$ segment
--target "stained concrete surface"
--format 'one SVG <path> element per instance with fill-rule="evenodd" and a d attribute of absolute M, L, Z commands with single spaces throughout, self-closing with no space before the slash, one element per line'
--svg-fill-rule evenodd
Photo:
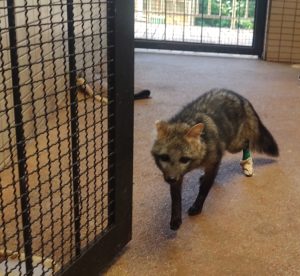
<path fill-rule="evenodd" d="M 293 69 L 290 65 L 271 63 L 252 59 L 136 53 L 136 86 L 152 90 L 152 98 L 135 102 L 134 182 L 133 205 L 133 235 L 132 240 L 104 273 L 106 276 L 118 275 L 300 275 L 300 145 L 299 141 L 300 99 L 300 83 L 298 79 L 299 69 Z M 247 97 L 253 104 L 264 122 L 276 139 L 280 148 L 280 157 L 275 159 L 262 155 L 254 154 L 255 174 L 251 179 L 242 175 L 239 165 L 240 154 L 226 154 L 215 183 L 206 201 L 201 216 L 189 217 L 186 212 L 196 197 L 201 171 L 194 171 L 185 178 L 183 189 L 183 224 L 176 233 L 169 229 L 170 209 L 170 199 L 168 187 L 164 182 L 149 153 L 155 136 L 154 123 L 157 119 L 167 119 L 184 105 L 212 87 L 223 87 L 232 89 Z"/>

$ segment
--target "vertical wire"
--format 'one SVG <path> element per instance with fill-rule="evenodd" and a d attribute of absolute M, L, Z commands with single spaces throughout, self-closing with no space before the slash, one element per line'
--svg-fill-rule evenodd
<path fill-rule="evenodd" d="M 241 1 L 239 0 L 237 0 L 238 4 L 238 15 L 237 30 L 237 40 L 236 44 L 239 45 L 239 41 L 240 29 L 240 21 L 241 13 L 240 15 L 241 11 Z"/>
<path fill-rule="evenodd" d="M 100 154 L 101 158 L 99 162 L 97 162 L 96 156 L 94 157 L 95 165 L 95 171 L 94 171 L 96 178 L 95 185 L 97 185 L 97 179 L 98 175 L 97 173 L 98 163 L 100 167 L 100 186 L 99 190 L 100 194 L 100 198 L 99 203 L 101 206 L 99 214 L 102 218 L 99 218 L 101 222 L 101 232 L 105 231 L 104 230 L 104 212 L 105 208 L 104 203 L 105 196 L 104 191 L 104 187 L 105 183 L 104 176 L 105 171 L 103 167 L 104 167 L 104 162 L 105 158 L 103 158 L 104 154 L 103 147 L 104 149 L 104 137 L 103 137 L 105 132 L 103 128 L 104 123 L 104 119 L 103 115 L 104 111 L 104 104 L 102 100 L 100 103 Z M 100 64 L 101 68 L 100 77 L 100 91 L 104 90 L 103 89 L 103 77 L 104 79 L 102 67 L 103 61 L 103 52 L 102 45 L 103 47 L 102 33 L 103 29 L 102 28 L 102 12 L 101 5 L 99 6 L 100 18 L 100 27 L 99 25 L 101 35 L 100 36 L 100 47 L 101 45 L 100 54 Z M 93 77 L 95 77 L 95 68 L 93 65 Z M 95 56 L 93 53 L 93 64 L 95 64 Z M 96 141 L 94 136 L 94 146 L 96 147 L 97 146 Z M 95 207 L 97 206 L 97 200 L 95 196 Z M 96 128 L 94 128 L 94 134 L 96 137 Z M 94 214 L 97 215 L 97 212 L 95 208 Z M 93 79 L 93 82 L 96 82 L 96 79 Z M 95 111 L 95 105 L 93 110 Z M 91 44 L 94 46 L 94 43 Z M 94 125 L 96 125 L 96 121 Z M 96 190 L 98 190 L 97 188 L 96 186 Z M 106 117 L 104 118 L 107 118 L 107 114 Z M 95 113 L 94 116 L 95 118 Z"/>
<path fill-rule="evenodd" d="M 167 0 L 164 0 L 164 12 L 165 18 L 164 23 L 164 27 L 165 41 L 167 38 Z"/>
<path fill-rule="evenodd" d="M 88 151 L 89 153 L 88 146 L 88 140 L 89 142 L 88 135 L 88 116 L 87 109 L 88 111 L 87 101 L 87 97 L 88 96 L 84 95 L 84 102 L 83 100 L 84 107 L 80 107 L 85 111 L 84 117 L 85 121 L 85 127 L 83 131 L 85 131 L 85 138 L 82 139 L 85 140 L 85 152 L 86 156 L 84 158 L 86 161 L 86 181 L 84 182 L 88 183 L 85 185 L 86 191 L 86 198 L 85 196 L 86 204 L 86 209 L 87 210 L 83 211 L 83 203 L 80 207 L 80 213 L 82 214 L 86 213 L 86 221 L 85 219 L 86 224 L 85 227 L 87 228 L 86 231 L 86 243 L 88 246 L 89 242 L 89 234 L 88 230 L 89 216 L 89 199 L 88 201 L 89 195 L 89 171 L 88 167 L 89 159 Z M 86 38 L 85 33 L 85 25 L 86 21 L 84 19 L 84 13 L 87 11 L 84 11 L 84 5 L 82 1 L 80 1 L 80 8 L 81 24 L 80 28 L 82 31 L 82 45 L 83 65 L 82 64 L 83 76 L 84 80 L 87 81 L 86 76 L 86 61 L 87 53 L 85 53 L 86 46 L 85 39 Z M 90 7 L 89 11 L 93 10 L 92 9 L 91 7 L 93 3 L 89 3 Z M 89 18 L 91 18 L 91 23 L 93 22 L 92 19 L 92 14 L 90 14 Z M 93 33 L 93 31 L 90 32 Z"/>
<path fill-rule="evenodd" d="M 47 161 L 47 166 L 49 174 L 49 178 L 48 179 L 50 184 L 52 173 L 51 166 L 50 143 L 49 131 L 48 113 L 47 94 L 45 82 L 45 64 L 44 60 L 45 54 L 43 46 L 44 45 L 42 31 L 43 33 L 42 24 L 41 1 L 42 0 L 37 0 L 37 7 L 39 27 L 38 31 L 40 44 L 40 53 L 41 75 L 41 84 L 43 96 L 43 102 L 45 114 L 45 125 L 47 157 L 48 163 Z M 41 234 L 42 244 L 46 244 L 48 241 L 44 241 L 46 229 L 43 229 L 44 220 L 43 216 L 40 217 L 41 229 Z M 49 190 L 50 206 L 50 213 L 52 222 L 53 222 L 52 217 L 52 207 L 53 209 L 52 196 L 51 185 L 49 185 L 50 191 Z M 45 255 L 45 246 L 42 246 L 42 259 Z M 41 198 L 43 194 L 39 194 L 40 197 L 41 207 L 44 205 Z M 45 215 L 49 212 L 47 211 L 42 215 Z M 44 267 L 43 265 L 43 273 L 45 273 Z M 41 188 L 39 184 L 39 189 Z M 41 208 L 41 212 L 42 210 L 44 208 Z M 50 226 L 51 228 L 54 226 Z M 52 225 L 52 223 L 49 224 Z M 53 236 L 52 239 L 53 241 Z"/>
<path fill-rule="evenodd" d="M 222 2 L 222 0 L 218 0 L 220 1 L 220 4 L 219 9 L 220 7 L 219 16 L 219 35 L 218 44 L 221 44 L 221 40 L 222 26 L 222 5 L 223 7 Z"/>
<path fill-rule="evenodd" d="M 72 173 L 73 195 L 74 207 L 73 205 L 74 217 L 75 241 L 75 249 L 76 257 L 80 256 L 81 248 L 81 235 L 80 231 L 81 227 L 80 200 L 80 177 L 79 154 L 79 148 L 78 115 L 78 103 L 77 96 L 76 77 L 75 38 L 74 25 L 74 21 L 73 0 L 67 0 L 67 8 L 68 42 L 69 71 L 70 95 L 71 128 L 72 152 Z"/>
<path fill-rule="evenodd" d="M 100 80 L 96 80 L 100 82 L 100 91 L 102 97 L 103 85 L 103 72 L 102 68 L 103 62 L 103 52 L 102 45 L 103 47 L 102 32 L 102 3 L 98 3 L 98 11 L 100 15 L 99 22 L 99 36 L 100 54 L 99 52 L 100 57 L 99 64 L 100 76 Z M 102 147 L 103 143 L 103 100 L 100 103 L 100 131 L 101 135 L 100 140 L 100 149 L 98 154 L 102 157 L 104 156 Z M 97 234 L 97 193 L 96 191 L 93 195 L 94 206 L 93 219 L 95 227 L 93 233 L 95 241 Z M 93 155 L 93 159 L 95 163 L 93 171 L 95 178 L 93 187 L 97 192 L 97 159 L 96 150 L 94 150 Z M 102 204 L 103 196 L 104 183 L 103 178 L 103 174 L 101 174 L 100 179 L 101 186 L 100 187 L 100 204 Z M 93 148 L 96 148 L 96 124 L 93 124 Z M 100 209 L 100 216 L 99 220 L 102 226 L 103 220 L 103 216 L 101 215 L 101 211 L 103 211 L 103 205 Z M 95 110 L 96 106 L 95 104 L 95 100 L 93 100 L 93 116 L 95 119 Z M 101 161 L 101 172 L 103 167 L 103 163 Z"/>
<path fill-rule="evenodd" d="M 173 22 L 172 21 L 173 25 L 172 36 L 172 40 L 176 39 L 174 33 L 175 33 L 174 30 L 175 23 L 176 11 L 176 2 L 174 6 L 173 4 L 172 16 Z"/>
<path fill-rule="evenodd" d="M 183 7 L 183 29 L 182 40 L 184 43 L 185 37 L 185 26 L 186 12 L 186 0 L 184 0 Z"/>
<path fill-rule="evenodd" d="M 60 130 L 61 125 L 60 122 L 59 102 L 58 95 L 58 86 L 57 84 L 58 78 L 56 73 L 58 69 L 56 65 L 55 48 L 54 24 L 53 21 L 54 21 L 53 14 L 53 0 L 50 0 L 50 26 L 51 32 L 50 30 L 51 44 L 51 58 L 53 61 L 53 70 L 54 92 L 55 105 L 56 109 L 55 116 L 56 120 L 55 122 L 57 129 L 58 133 L 57 135 L 58 153 L 58 157 L 55 162 L 58 162 L 59 174 L 59 184 L 60 188 L 63 184 L 62 173 L 62 163 L 61 159 L 62 151 L 61 147 Z M 54 261 L 55 257 L 55 252 L 54 241 L 55 241 L 54 236 L 54 229 L 52 226 L 51 231 L 51 235 L 52 239 L 51 244 L 51 248 L 52 252 L 50 256 Z M 54 212 L 53 205 L 53 201 L 51 200 L 51 220 L 54 224 L 54 218 L 53 214 Z M 61 219 L 60 222 L 61 231 L 62 233 L 63 225 L 63 219 Z M 54 272 L 54 268 L 52 267 L 52 268 Z M 62 202 L 62 198 L 61 196 L 61 200 Z"/>
<path fill-rule="evenodd" d="M 66 73 L 67 71 L 66 58 L 65 58 L 67 50 L 66 47 L 66 42 L 64 38 L 64 34 L 66 33 L 65 23 L 66 23 L 65 19 L 66 15 L 65 16 L 64 8 L 65 4 L 63 4 L 62 0 L 60 0 L 59 5 L 60 3 L 60 15 L 62 22 L 62 48 L 63 48 L 62 52 L 64 53 L 63 64 L 63 72 L 65 72 L 64 79 L 64 91 L 69 91 L 68 90 L 67 80 Z M 63 231 L 61 231 L 61 251 L 62 253 L 61 262 L 62 266 L 65 262 L 65 256 L 67 252 L 65 253 L 66 242 L 70 240 L 70 248 L 69 252 L 71 253 L 72 243 L 72 229 L 73 229 L 71 225 L 72 220 L 72 216 L 73 212 L 69 211 L 70 217 L 70 224 L 69 222 L 70 233 L 69 238 L 65 241 L 64 234 L 64 230 L 68 226 L 67 224 L 65 228 L 64 226 L 64 219 L 62 219 L 62 227 Z M 70 122 L 71 119 L 69 114 L 68 109 L 69 98 L 67 92 L 64 93 L 65 96 L 64 101 L 66 103 L 65 106 L 66 112 L 67 122 Z M 68 123 L 65 125 L 67 126 L 67 130 L 68 136 L 67 135 L 68 147 L 66 148 L 70 149 L 71 148 L 70 143 L 70 124 Z M 61 207 L 60 217 L 63 218 L 65 217 L 64 211 L 64 205 L 62 200 L 60 207 Z M 62 199 L 64 195 L 63 185 L 60 185 L 60 193 Z M 71 201 L 72 196 L 70 192 L 70 200 L 69 198 L 70 203 L 69 210 L 72 210 L 72 199 Z M 69 166 L 69 175 L 70 183 L 72 178 L 71 172 L 71 169 Z M 69 164 L 71 164 L 71 154 L 68 154 L 69 158 Z M 72 256 L 69 257 L 72 258 Z"/>
<path fill-rule="evenodd" d="M 28 67 L 30 83 L 31 98 L 32 106 L 32 112 L 34 116 L 33 119 L 33 136 L 35 144 L 35 148 L 37 152 L 38 150 L 38 141 L 37 139 L 38 135 L 37 130 L 38 128 L 36 118 L 35 119 L 36 109 L 34 96 L 35 86 L 34 88 L 33 77 L 33 73 L 31 65 L 32 63 L 31 48 L 29 43 L 27 48 L 28 62 Z M 44 256 L 44 248 L 43 237 L 44 229 L 43 225 L 42 208 L 42 196 L 41 185 L 38 185 L 38 192 L 39 196 L 38 200 L 40 207 L 39 209 L 40 213 L 40 231 L 42 255 L 42 261 L 41 261 L 43 264 Z M 27 42 L 30 42 L 29 26 L 28 1 L 26 0 L 24 1 L 25 14 L 26 37 Z M 39 159 L 39 154 L 35 155 L 34 154 L 37 165 L 36 167 L 36 171 L 38 178 L 38 183 L 41 183 L 41 176 L 40 171 L 41 169 Z M 37 237 L 33 237 L 34 240 Z M 43 265 L 43 269 L 44 271 L 44 267 Z"/>
<path fill-rule="evenodd" d="M 203 41 L 203 27 L 204 21 L 203 23 L 204 17 L 204 0 L 202 0 L 201 3 L 201 30 L 200 39 L 200 43 L 204 42 Z"/>
<path fill-rule="evenodd" d="M 148 4 L 148 0 L 146 0 L 146 39 L 148 39 L 148 15 L 149 17 L 148 12 L 149 7 Z M 110 1 L 112 0 L 107 0 Z"/>
<path fill-rule="evenodd" d="M 93 87 L 96 88 L 96 81 L 97 83 L 96 73 L 95 69 L 96 65 L 99 66 L 99 62 L 98 65 L 95 59 L 95 55 L 96 51 L 102 52 L 101 44 L 99 43 L 100 48 L 96 50 L 95 47 L 94 34 L 97 33 L 97 29 L 95 30 L 94 22 L 95 23 L 99 22 L 101 15 L 100 11 L 99 9 L 96 13 L 96 7 L 94 10 L 92 5 L 91 4 L 90 9 L 91 18 L 95 19 L 90 23 L 92 24 L 91 29 L 91 47 L 92 69 L 92 79 Z M 96 168 L 98 164 L 97 165 L 96 159 L 93 159 L 94 177 L 93 182 L 96 188 L 94 193 L 97 193 L 97 175 L 96 173 L 97 169 Z M 93 104 L 92 108 L 93 126 L 93 130 L 97 123 L 95 110 L 96 108 L 95 102 L 95 98 L 92 99 Z M 95 153 L 97 149 L 97 145 L 94 137 L 90 142 L 94 141 L 94 151 Z M 93 213 L 97 212 L 96 211 L 96 200 L 93 205 L 94 207 Z M 100 115 L 102 112 L 102 100 L 100 103 Z M 88 196 L 90 199 L 90 190 L 88 186 Z M 91 233 L 91 229 L 88 233 L 89 233 L 88 238 L 88 243 L 89 241 L 89 237 Z M 99 16 L 96 18 L 93 17 L 98 14 L 99 12 Z M 98 185 L 103 185 L 103 182 L 100 182 Z M 90 220 L 90 217 L 88 213 L 88 220 Z M 94 88 L 94 93 L 96 93 L 95 89 Z M 88 206 L 90 206 L 89 202 L 88 201 Z M 89 154 L 89 156 L 93 156 L 91 155 Z M 91 167 L 88 169 L 92 169 Z M 93 224 L 96 225 L 96 223 Z"/>
<path fill-rule="evenodd" d="M 27 158 L 26 159 L 25 139 L 23 125 L 22 104 L 20 90 L 19 70 L 18 55 L 18 47 L 16 34 L 15 15 L 15 8 L 13 0 L 7 0 L 8 19 L 9 31 L 10 52 L 11 64 L 11 68 L 13 91 L 14 112 L 16 133 L 16 142 L 18 162 L 18 167 L 20 191 L 20 197 L 22 213 L 23 233 L 26 271 L 29 276 L 31 276 L 33 272 L 32 249 L 32 240 L 30 211 L 30 207 L 28 185 Z"/>
<path fill-rule="evenodd" d="M 2 31 L 0 28 L 0 49 L 1 71 L 3 79 L 3 92 L 6 95 L 3 97 L 5 114 L 8 132 L 9 148 L 9 152 L 11 157 L 13 157 L 12 134 L 11 128 L 9 126 L 10 124 L 9 119 L 9 115 L 8 111 L 9 109 L 8 104 L 7 93 L 8 89 L 6 84 L 7 80 L 5 75 L 4 64 L 4 56 L 3 43 Z M 2 192 L 4 188 L 3 189 L 1 178 L 0 179 L 0 189 L 1 207 L 2 209 L 1 216 L 3 223 L 2 231 L 3 235 L 4 256 L 7 256 L 7 245 L 8 241 L 6 242 L 7 237 L 6 235 L 5 226 L 6 226 L 4 213 L 5 209 L 3 196 Z M 13 186 L 13 193 L 15 200 L 14 199 L 15 207 L 15 215 L 17 227 L 15 228 L 20 229 L 17 211 L 18 210 L 16 198 L 17 198 L 16 184 L 17 180 L 16 179 L 16 175 L 14 171 L 14 160 L 12 159 L 11 173 L 13 176 L 13 183 L 10 184 Z M 8 258 L 5 258 L 5 271 L 7 275 L 9 274 L 8 267 Z M 17 243 L 20 244 L 20 236 L 18 231 L 16 231 L 17 235 Z M 18 264 L 21 261 L 19 260 Z M 0 171 L 1 173 L 1 166 Z M 19 271 L 20 273 L 20 266 Z M 9 204 L 6 205 L 9 206 Z"/>
<path fill-rule="evenodd" d="M 91 48 L 92 70 L 92 83 L 93 83 L 92 87 L 94 87 L 94 93 L 96 93 L 95 89 L 96 87 L 96 77 L 95 66 L 96 68 L 95 54 L 96 50 L 95 49 L 94 34 L 98 32 L 94 28 L 94 22 L 98 23 L 101 17 L 101 13 L 100 8 L 98 12 L 100 17 L 94 18 L 96 9 L 97 8 L 93 9 L 93 3 L 92 5 L 91 3 L 89 13 L 90 11 L 91 17 Z M 93 105 L 92 108 L 93 126 L 93 130 L 94 130 L 97 123 L 95 110 L 96 108 L 95 101 L 95 97 L 93 97 L 92 100 Z M 97 165 L 96 158 L 93 159 L 94 177 L 93 182 L 95 186 L 95 193 L 97 193 L 97 184 L 96 169 Z M 94 142 L 94 155 L 97 149 L 97 145 L 95 139 L 95 132 L 92 141 Z M 89 237 L 91 233 L 91 229 L 88 229 L 87 234 L 87 241 L 89 245 Z M 90 192 L 89 185 L 88 184 L 87 191 L 88 198 L 90 198 Z M 96 201 L 94 201 L 94 209 L 93 211 L 95 214 L 96 210 Z M 87 221 L 90 221 L 90 212 L 88 212 L 87 217 Z M 102 102 L 101 100 L 100 107 L 100 115 L 102 112 Z M 87 208 L 90 209 L 90 201 L 88 200 L 87 204 Z M 87 183 L 89 184 L 92 180 L 89 180 L 89 174 Z M 100 54 L 102 50 L 101 45 L 99 42 L 100 46 Z M 89 158 L 93 155 L 88 154 Z M 99 185 L 103 185 L 102 181 Z M 89 130 L 90 126 L 87 130 L 88 132 Z M 89 171 L 91 168 L 90 166 Z M 87 142 L 90 143 L 90 141 Z M 93 224 L 96 225 L 96 223 Z"/>

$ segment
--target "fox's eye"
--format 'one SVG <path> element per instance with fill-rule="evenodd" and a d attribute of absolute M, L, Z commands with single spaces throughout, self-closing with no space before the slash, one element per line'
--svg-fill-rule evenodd
<path fill-rule="evenodd" d="M 179 161 L 184 164 L 186 164 L 190 162 L 191 160 L 191 158 L 187 157 L 181 157 Z"/>
<path fill-rule="evenodd" d="M 159 155 L 159 159 L 164 162 L 169 162 L 170 160 L 170 159 L 169 155 L 165 154 L 161 154 L 163 155 Z"/>

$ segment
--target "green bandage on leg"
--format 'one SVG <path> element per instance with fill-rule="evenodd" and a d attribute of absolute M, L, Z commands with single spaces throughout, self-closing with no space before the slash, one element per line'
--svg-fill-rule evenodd
<path fill-rule="evenodd" d="M 251 153 L 249 147 L 249 141 L 246 141 L 243 149 L 243 156 L 242 160 L 246 160 L 251 157 Z"/>
<path fill-rule="evenodd" d="M 247 145 L 243 150 L 243 157 L 241 161 L 240 160 L 240 164 L 242 168 L 244 175 L 248 176 L 248 177 L 253 175 L 253 161 L 251 155 L 251 153 L 249 149 L 249 145 Z"/>
<path fill-rule="evenodd" d="M 246 160 L 251 157 L 251 153 L 249 149 L 243 149 L 243 156 L 242 160 Z"/>

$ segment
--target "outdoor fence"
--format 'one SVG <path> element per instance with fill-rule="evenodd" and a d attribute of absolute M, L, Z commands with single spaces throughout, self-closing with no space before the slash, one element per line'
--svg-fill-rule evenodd
<path fill-rule="evenodd" d="M 251 45 L 252 41 L 254 24 L 255 4 L 254 0 L 194 0 L 136 0 L 136 38 L 140 38 L 175 41 L 195 42 L 221 44 Z"/>
<path fill-rule="evenodd" d="M 146 48 L 214 52 L 245 54 L 262 55 L 267 5 L 267 0 L 159 0 L 135 0 L 135 31 L 136 47 L 141 48 Z"/>

